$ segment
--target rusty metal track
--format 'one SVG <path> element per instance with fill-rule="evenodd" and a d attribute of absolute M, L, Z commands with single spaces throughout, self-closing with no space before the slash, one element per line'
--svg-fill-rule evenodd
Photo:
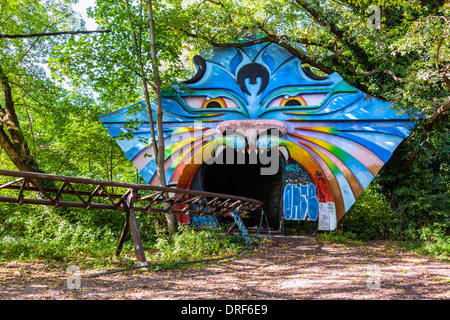
<path fill-rule="evenodd" d="M 165 187 L 151 186 L 147 185 L 99 180 L 27 172 L 0 170 L 0 176 L 16 178 L 12 181 L 0 184 L 0 192 L 5 189 L 16 191 L 16 195 L 7 197 L 0 194 L 0 202 L 16 203 L 20 205 L 25 204 L 43 205 L 59 207 L 75 207 L 89 209 L 123 210 L 123 201 L 131 191 L 138 191 L 134 200 L 134 211 L 174 213 L 198 215 L 220 215 L 231 212 L 238 207 L 241 215 L 262 206 L 262 202 L 252 199 L 230 195 Z M 58 189 L 41 187 L 43 181 L 51 181 L 60 185 Z M 127 190 L 122 193 L 110 192 L 115 189 Z M 71 195 L 70 199 L 64 199 L 66 195 Z"/>
<path fill-rule="evenodd" d="M 117 210 L 126 212 L 127 218 L 119 242 L 116 254 L 119 255 L 126 235 L 130 232 L 132 236 L 137 259 L 141 262 L 146 262 L 141 242 L 134 212 L 138 211 L 150 213 L 158 212 L 197 215 L 224 215 L 238 212 L 240 216 L 244 216 L 251 211 L 262 207 L 263 203 L 257 200 L 230 195 L 165 187 L 81 178 L 19 171 L 0 170 L 0 202 L 16 203 L 20 205 L 27 204 L 60 207 L 70 207 L 90 209 Z M 45 187 L 47 181 L 51 181 L 52 187 Z"/>

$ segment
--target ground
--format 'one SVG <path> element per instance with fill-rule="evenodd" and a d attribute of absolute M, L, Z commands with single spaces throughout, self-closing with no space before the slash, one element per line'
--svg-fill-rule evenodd
<path fill-rule="evenodd" d="M 0 299 L 174 299 L 249 299 L 253 300 L 272 299 L 292 300 L 303 299 L 450 299 L 450 264 L 425 256 L 421 256 L 405 250 L 393 243 L 381 241 L 358 244 L 344 244 L 328 242 L 319 242 L 315 239 L 307 237 L 294 237 L 274 236 L 271 246 L 259 248 L 259 252 L 213 263 L 201 264 L 178 270 L 149 271 L 143 269 L 100 276 L 95 278 L 85 278 L 90 274 L 101 272 L 102 270 L 81 270 L 80 288 L 69 289 L 67 285 L 68 273 L 65 269 L 51 267 L 40 261 L 0 263 Z"/>

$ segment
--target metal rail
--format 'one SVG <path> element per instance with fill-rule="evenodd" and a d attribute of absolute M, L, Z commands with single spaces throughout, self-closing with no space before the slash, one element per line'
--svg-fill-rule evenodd
<path fill-rule="evenodd" d="M 2 182 L 0 186 L 0 202 L 16 203 L 20 205 L 27 204 L 60 207 L 72 207 L 90 209 L 117 210 L 126 212 L 126 221 L 117 248 L 116 255 L 120 254 L 126 235 L 130 232 L 132 237 L 136 256 L 138 261 L 145 263 L 145 255 L 143 250 L 135 215 L 136 211 L 151 213 L 155 212 L 198 215 L 225 215 L 237 211 L 241 217 L 252 211 L 263 206 L 262 202 L 252 199 L 230 195 L 207 192 L 120 182 L 108 181 L 38 173 L 17 171 L 0 170 L 0 175 L 11 181 Z M 47 181 L 51 181 L 52 187 L 45 187 Z M 2 195 L 7 190 L 13 194 Z M 123 193 L 117 193 L 120 189 Z"/>

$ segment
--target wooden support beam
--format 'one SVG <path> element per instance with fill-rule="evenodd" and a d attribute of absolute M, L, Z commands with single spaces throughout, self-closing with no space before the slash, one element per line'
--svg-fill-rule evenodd
<path fill-rule="evenodd" d="M 145 253 L 143 249 L 142 243 L 138 227 L 134 209 L 134 202 L 138 195 L 138 190 L 132 190 L 127 196 L 124 200 L 123 205 L 124 210 L 127 214 L 127 220 L 128 228 L 131 234 L 135 251 L 135 255 L 137 260 L 142 263 L 147 263 L 146 260 Z M 127 230 L 127 225 L 125 225 L 122 233 Z M 124 236 L 123 233 L 121 237 L 122 245 Z"/>
<path fill-rule="evenodd" d="M 115 210 L 126 211 L 126 221 L 120 236 L 115 255 L 120 255 L 126 237 L 130 231 L 137 260 L 143 264 L 147 263 L 136 219 L 135 212 L 158 213 L 172 213 L 202 215 L 228 215 L 237 208 L 242 214 L 263 206 L 262 201 L 236 196 L 191 190 L 108 181 L 52 175 L 30 172 L 0 170 L 0 177 L 9 177 L 16 179 L 10 182 L 3 182 L 3 178 L 0 184 L 0 191 L 7 190 L 15 190 L 18 194 L 14 197 L 0 195 L 0 203 L 9 203 L 63 207 L 108 210 Z M 36 181 L 42 181 L 62 182 L 60 187 L 45 188 L 40 186 Z M 122 188 L 128 189 L 125 193 L 121 194 L 108 193 L 107 187 Z M 61 200 L 62 194 L 75 195 L 78 201 L 70 197 L 71 201 Z M 138 191 L 154 193 L 140 198 Z M 104 203 L 96 198 L 108 199 L 110 204 Z M 165 196 L 165 194 L 174 194 L 174 196 Z M 158 204 L 166 204 L 161 208 Z"/>
<path fill-rule="evenodd" d="M 124 226 L 120 236 L 115 256 L 118 257 L 120 254 L 123 247 L 124 242 L 127 235 L 129 231 L 129 215 L 130 214 L 126 213 L 126 218 Z"/>

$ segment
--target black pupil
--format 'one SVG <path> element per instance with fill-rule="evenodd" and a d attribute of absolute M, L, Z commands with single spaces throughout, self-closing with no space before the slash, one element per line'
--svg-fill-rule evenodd
<path fill-rule="evenodd" d="M 301 106 L 301 104 L 298 100 L 292 99 L 294 100 L 290 100 L 285 103 L 285 106 Z"/>
<path fill-rule="evenodd" d="M 215 101 L 213 101 L 209 102 L 206 106 L 206 108 L 221 108 L 221 106 L 219 102 Z"/>

